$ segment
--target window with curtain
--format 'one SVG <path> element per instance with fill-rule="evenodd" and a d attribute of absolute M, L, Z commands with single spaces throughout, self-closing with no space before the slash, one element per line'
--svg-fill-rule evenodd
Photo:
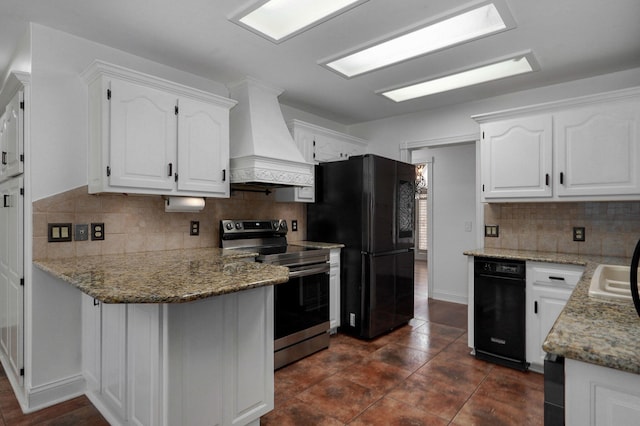
<path fill-rule="evenodd" d="M 418 251 L 427 251 L 428 246 L 427 233 L 427 193 L 426 189 L 420 191 L 418 195 L 417 206 L 417 212 L 418 222 L 417 226 L 418 230 Z"/>

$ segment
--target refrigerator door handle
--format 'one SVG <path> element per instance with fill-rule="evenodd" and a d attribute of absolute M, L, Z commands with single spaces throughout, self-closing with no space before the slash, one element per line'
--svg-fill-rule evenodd
<path fill-rule="evenodd" d="M 635 248 L 630 267 L 630 287 L 633 300 L 635 308 L 640 317 L 640 298 L 638 286 L 638 268 L 640 260 L 640 239 Z"/>

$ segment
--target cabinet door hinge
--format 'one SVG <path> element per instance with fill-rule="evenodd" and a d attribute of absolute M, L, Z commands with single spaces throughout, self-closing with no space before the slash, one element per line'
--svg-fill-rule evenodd
<path fill-rule="evenodd" d="M 106 170 L 106 174 L 108 178 L 111 174 L 111 171 L 110 166 L 107 166 Z"/>
<path fill-rule="evenodd" d="M 20 281 L 20 285 L 23 286 L 24 286 L 24 278 L 21 278 Z"/>
<path fill-rule="evenodd" d="M 178 182 L 178 173 L 176 173 L 175 172 L 174 177 L 175 182 Z"/>
<path fill-rule="evenodd" d="M 25 372 L 24 368 L 21 368 L 20 371 L 20 376 L 24 376 Z"/>
<path fill-rule="evenodd" d="M 111 98 L 111 90 L 109 89 L 107 89 L 107 99 L 110 100 Z"/>
<path fill-rule="evenodd" d="M 178 115 L 179 111 L 179 108 L 176 104 L 174 111 L 175 111 L 175 115 Z"/>
<path fill-rule="evenodd" d="M 20 195 L 24 196 L 24 188 L 20 188 Z"/>
<path fill-rule="evenodd" d="M 24 105 L 25 107 L 24 101 L 21 101 L 19 106 L 20 108 L 20 109 L 24 110 Z"/>

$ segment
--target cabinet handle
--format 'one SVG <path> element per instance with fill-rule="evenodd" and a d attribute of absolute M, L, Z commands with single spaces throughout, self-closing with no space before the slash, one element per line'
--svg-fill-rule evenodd
<path fill-rule="evenodd" d="M 564 184 L 564 173 L 562 172 L 560 172 L 560 184 Z"/>
<path fill-rule="evenodd" d="M 99 300 L 94 298 L 93 300 L 93 304 L 94 306 L 98 306 L 100 303 L 100 301 Z"/>
<path fill-rule="evenodd" d="M 2 165 L 7 165 L 7 153 L 6 151 L 2 151 Z"/>
<path fill-rule="evenodd" d="M 170 178 L 173 174 L 172 169 L 172 163 L 169 163 L 168 166 L 168 175 Z"/>
<path fill-rule="evenodd" d="M 565 278 L 564 277 L 550 276 L 549 277 L 550 280 L 565 281 Z"/>
<path fill-rule="evenodd" d="M 4 194 L 3 199 L 3 203 L 4 207 L 10 207 L 10 195 L 8 194 Z"/>
<path fill-rule="evenodd" d="M 545 176 L 545 180 L 546 186 L 549 186 L 549 174 L 546 174 Z"/>
<path fill-rule="evenodd" d="M 538 302 L 536 301 L 534 301 L 534 313 L 537 314 L 538 312 Z"/>
<path fill-rule="evenodd" d="M 223 182 L 226 181 L 226 169 L 223 169 L 222 172 L 222 180 Z"/>

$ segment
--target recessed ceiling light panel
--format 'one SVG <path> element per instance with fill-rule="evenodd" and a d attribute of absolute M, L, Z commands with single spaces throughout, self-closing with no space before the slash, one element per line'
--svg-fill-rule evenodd
<path fill-rule="evenodd" d="M 254 4 L 231 17 L 230 20 L 276 43 L 281 42 L 335 16 L 368 0 L 270 0 L 266 1 L 262 0 Z"/>
<path fill-rule="evenodd" d="M 479 66 L 430 80 L 407 85 L 392 89 L 387 89 L 376 92 L 396 102 L 400 102 L 421 97 L 487 82 L 534 71 L 538 69 L 537 63 L 531 52 L 524 54 L 520 54 L 485 65 Z"/>
<path fill-rule="evenodd" d="M 343 56 L 321 62 L 327 67 L 349 78 L 410 59 L 515 27 L 515 24 L 506 6 L 499 0 L 493 2 L 477 4 L 454 13 L 450 13 L 445 17 L 426 23 L 405 31 L 400 35 L 388 37 L 383 41 Z"/>

